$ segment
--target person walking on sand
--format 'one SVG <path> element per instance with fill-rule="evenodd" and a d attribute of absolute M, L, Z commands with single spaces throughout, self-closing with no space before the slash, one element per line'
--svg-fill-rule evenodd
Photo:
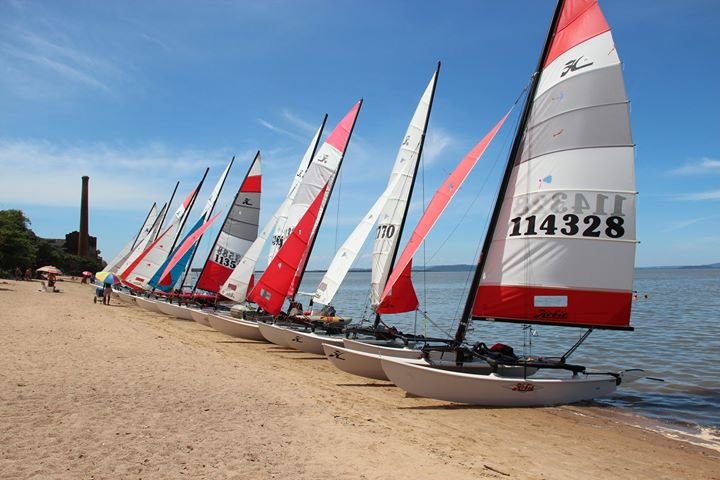
<path fill-rule="evenodd" d="M 21 270 L 19 266 L 16 266 L 15 271 L 14 269 L 15 280 L 18 281 L 23 280 L 23 275 Z"/>
<path fill-rule="evenodd" d="M 32 271 L 30 267 L 27 267 L 25 271 L 25 280 L 30 281 L 32 280 Z"/>
<path fill-rule="evenodd" d="M 103 304 L 106 305 L 110 305 L 110 303 L 112 292 L 112 287 L 109 283 L 104 285 L 103 294 Z"/>

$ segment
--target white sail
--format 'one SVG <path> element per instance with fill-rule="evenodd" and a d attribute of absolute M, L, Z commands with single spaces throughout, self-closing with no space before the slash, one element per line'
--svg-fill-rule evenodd
<path fill-rule="evenodd" d="M 422 146 L 438 72 L 436 71 L 429 83 L 418 105 L 409 125 L 396 158 L 388 184 L 398 181 L 398 187 L 386 203 L 379 217 L 376 237 L 373 252 L 371 280 L 371 304 L 374 308 L 379 304 L 382 292 L 392 267 L 392 257 L 397 248 L 400 237 L 399 233 L 405 214 L 415 175 L 420 150 Z"/>
<path fill-rule="evenodd" d="M 399 175 L 385 190 L 340 248 L 333 259 L 313 296 L 313 301 L 325 305 L 329 305 L 334 297 L 371 231 L 377 220 L 378 216 L 390 198 L 396 194 L 396 190 L 401 182 L 401 178 Z"/>
<path fill-rule="evenodd" d="M 327 116 L 325 118 L 313 137 L 303 157 L 291 184 L 286 198 L 290 200 L 287 204 L 283 203 L 276 213 L 277 215 L 275 226 L 275 231 L 268 255 L 268 264 L 272 260 L 282 244 L 282 242 L 290 233 L 285 231 L 285 227 L 288 216 L 288 210 L 294 199 L 298 188 L 309 165 L 312 159 L 324 127 Z"/>
<path fill-rule="evenodd" d="M 115 273 L 117 272 L 117 267 L 123 264 L 130 255 L 135 246 L 142 242 L 149 232 L 157 216 L 157 210 L 155 202 L 151 208 L 146 218 L 137 235 L 128 241 L 113 259 L 105 266 L 104 271 Z"/>
<path fill-rule="evenodd" d="M 117 268 L 115 272 L 119 274 L 127 269 L 145 250 L 151 242 L 155 240 L 158 235 L 161 228 L 161 222 L 167 208 L 166 204 L 157 215 L 147 234 L 142 240 L 137 241 L 135 246 L 127 257 Z"/>

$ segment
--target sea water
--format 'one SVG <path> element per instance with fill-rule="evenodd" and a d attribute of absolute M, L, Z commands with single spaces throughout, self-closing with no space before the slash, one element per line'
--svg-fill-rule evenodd
<path fill-rule="evenodd" d="M 612 371 L 634 368 L 645 369 L 644 377 L 633 383 L 621 385 L 614 395 L 596 400 L 595 404 L 619 407 L 624 411 L 656 420 L 666 431 L 686 435 L 694 435 L 713 446 L 720 447 L 720 269 L 640 269 L 635 272 L 635 289 L 638 297 L 633 303 L 631 325 L 635 328 L 634 332 L 603 330 L 595 330 L 567 362 L 584 365 L 593 370 Z M 472 272 L 413 272 L 413 279 L 424 315 L 416 313 L 386 316 L 383 320 L 402 331 L 436 337 L 452 338 L 465 303 Z M 478 321 L 472 323 L 467 339 L 470 344 L 480 340 L 488 345 L 499 342 L 511 345 L 518 354 L 542 356 L 559 356 L 574 344 L 585 331 L 577 328 L 523 325 Z M 373 321 L 368 302 L 370 272 L 350 272 L 333 303 L 340 315 L 353 316 L 353 324 L 364 318 Z M 310 272 L 304 277 L 301 292 L 314 291 L 323 273 Z"/>

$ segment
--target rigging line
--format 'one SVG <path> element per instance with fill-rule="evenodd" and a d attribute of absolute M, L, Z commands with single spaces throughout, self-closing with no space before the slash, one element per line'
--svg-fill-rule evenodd
<path fill-rule="evenodd" d="M 339 223 L 341 202 L 342 190 L 343 176 L 343 172 L 342 170 L 338 172 L 339 177 L 337 199 L 336 221 L 335 228 L 335 232 L 334 247 L 333 251 L 337 252 L 338 248 L 339 227 Z"/>

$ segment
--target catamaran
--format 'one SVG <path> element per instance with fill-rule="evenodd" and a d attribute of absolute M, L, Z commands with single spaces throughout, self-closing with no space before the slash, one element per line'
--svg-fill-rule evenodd
<path fill-rule="evenodd" d="M 534 406 L 570 403 L 611 394 L 622 382 L 636 378 L 637 372 L 590 372 L 585 366 L 568 364 L 567 359 L 594 329 L 632 330 L 630 323 L 635 246 L 635 208 L 634 147 L 631 136 L 628 107 L 619 57 L 608 25 L 596 0 L 559 0 L 537 68 L 533 76 L 466 303 L 451 348 L 459 366 L 467 356 L 487 362 L 494 372 L 480 375 L 456 372 L 384 358 L 380 362 L 389 380 L 411 394 L 448 401 L 493 406 Z M 556 358 L 516 357 L 513 352 L 492 350 L 480 343 L 469 349 L 466 345 L 467 326 L 473 320 L 586 328 L 584 335 L 561 356 Z M 522 366 L 554 374 L 532 378 L 507 378 L 495 373 L 498 366 Z"/>

